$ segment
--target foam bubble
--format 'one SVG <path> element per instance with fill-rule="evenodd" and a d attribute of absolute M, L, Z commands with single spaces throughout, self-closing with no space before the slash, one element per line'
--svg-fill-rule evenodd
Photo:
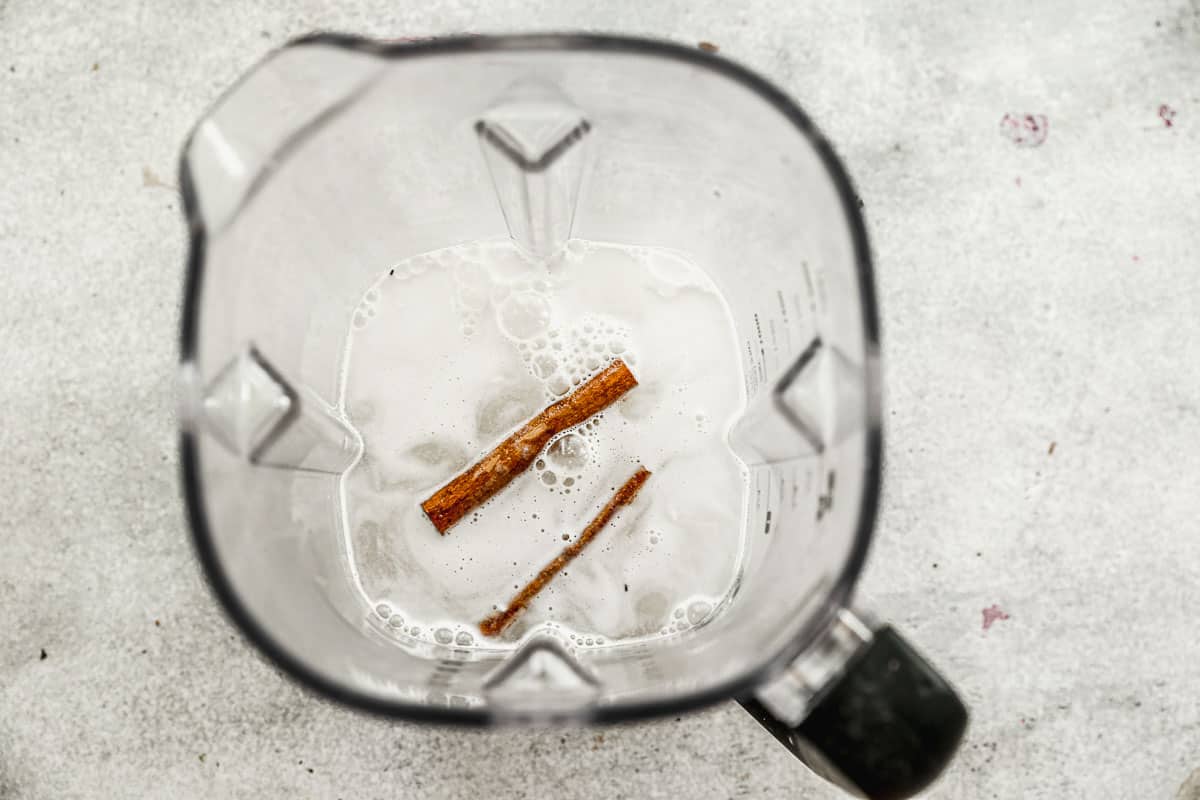
<path fill-rule="evenodd" d="M 390 606 L 384 603 L 377 605 L 375 609 L 377 614 L 381 617 L 385 619 L 389 618 L 392 613 Z"/>
<path fill-rule="evenodd" d="M 698 624 L 708 617 L 712 610 L 712 605 L 706 601 L 698 600 L 689 604 L 687 608 L 686 615 L 689 622 L 694 625 Z"/>
<path fill-rule="evenodd" d="M 546 451 L 546 460 L 555 467 L 570 471 L 575 471 L 585 466 L 589 460 L 589 447 L 586 439 L 578 432 L 567 432 L 552 441 Z M 569 477 L 564 485 L 571 486 L 573 482 Z"/>
<path fill-rule="evenodd" d="M 434 633 L 434 638 L 437 643 L 445 645 L 449 644 L 453 641 L 454 635 L 452 631 L 448 628 L 439 628 Z"/>
<path fill-rule="evenodd" d="M 510 295 L 498 306 L 496 312 L 498 325 L 504 334 L 516 340 L 529 340 L 546 331 L 551 322 L 551 310 L 549 302 L 544 296 L 532 292 L 524 291 Z"/>
<path fill-rule="evenodd" d="M 552 355 L 543 353 L 536 356 L 533 360 L 533 374 L 539 379 L 546 380 L 552 377 L 559 366 L 558 362 Z"/>

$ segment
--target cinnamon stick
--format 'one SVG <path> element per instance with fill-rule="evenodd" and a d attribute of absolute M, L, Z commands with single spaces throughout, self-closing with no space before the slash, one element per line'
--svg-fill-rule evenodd
<path fill-rule="evenodd" d="M 631 504 L 651 473 L 641 465 L 636 472 L 615 493 L 597 515 L 586 527 L 577 540 L 565 547 L 559 555 L 542 569 L 535 578 L 523 587 L 512 599 L 506 608 L 491 615 L 480 622 L 479 627 L 484 636 L 497 636 L 507 629 L 554 576 L 582 552 L 589 542 L 602 530 L 621 507 Z"/>
<path fill-rule="evenodd" d="M 553 436 L 583 422 L 616 401 L 637 384 L 637 380 L 624 362 L 618 359 L 580 386 L 572 393 L 543 410 L 476 463 L 437 491 L 420 506 L 441 535 L 474 509 L 491 498 L 531 464 Z"/>

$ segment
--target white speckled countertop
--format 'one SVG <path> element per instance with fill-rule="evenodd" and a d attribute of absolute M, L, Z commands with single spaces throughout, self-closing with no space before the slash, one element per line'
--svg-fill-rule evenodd
<path fill-rule="evenodd" d="M 732 703 L 678 720 L 609 729 L 497 733 L 427 728 L 364 717 L 308 695 L 263 661 L 220 614 L 191 554 L 177 490 L 173 409 L 177 319 L 185 240 L 173 178 L 180 141 L 211 100 L 268 49 L 315 27 L 393 36 L 465 31 L 588 28 L 708 41 L 790 90 L 835 143 L 862 194 L 876 254 L 884 335 L 888 438 L 884 505 L 863 590 L 947 672 L 972 704 L 973 722 L 961 755 L 928 798 L 1200 798 L 1200 648 L 1195 643 L 1200 580 L 1200 5 L 1194 0 L 841 3 L 553 3 L 530 0 L 404 4 L 376 1 L 274 3 L 0 0 L 0 475 L 0 798 L 544 797 L 581 798 L 839 798 L 814 777 Z M 1025 114 L 1046 116 L 1040 146 L 1022 146 Z"/>

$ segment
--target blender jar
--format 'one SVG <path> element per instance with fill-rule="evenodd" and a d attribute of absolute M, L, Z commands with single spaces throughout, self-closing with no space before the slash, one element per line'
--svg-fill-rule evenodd
<path fill-rule="evenodd" d="M 864 562 L 879 496 L 881 445 L 878 330 L 866 233 L 848 178 L 825 140 L 794 102 L 763 79 L 713 54 L 661 42 L 592 35 L 469 37 L 394 44 L 322 33 L 298 40 L 266 58 L 219 100 L 188 137 L 180 170 L 191 243 L 182 322 L 181 455 L 185 500 L 200 559 L 221 603 L 250 638 L 294 678 L 352 706 L 408 719 L 483 724 L 617 721 L 679 712 L 734 697 L 810 767 L 853 792 L 872 797 L 907 797 L 936 777 L 953 753 L 966 725 L 966 710 L 947 683 L 889 627 L 850 607 L 853 584 Z M 738 368 L 723 376 L 743 397 L 740 415 L 723 433 L 746 475 L 740 558 L 729 593 L 668 636 L 573 641 L 549 624 L 532 625 L 500 646 L 458 630 L 418 631 L 391 608 L 364 597 L 348 548 L 345 481 L 374 444 L 344 400 L 347 331 L 371 314 L 362 294 L 392 265 L 466 243 L 510 241 L 533 263 L 553 264 L 577 242 L 606 242 L 686 254 L 723 296 L 736 340 Z M 405 386 L 397 385 L 393 418 L 404 424 Z M 399 351 L 423 347 L 419 337 L 395 343 Z"/>

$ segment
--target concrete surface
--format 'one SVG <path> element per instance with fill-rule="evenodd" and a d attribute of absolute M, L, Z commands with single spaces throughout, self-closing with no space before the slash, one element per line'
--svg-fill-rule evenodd
<path fill-rule="evenodd" d="M 536 27 L 615 29 L 718 44 L 723 53 L 759 69 L 797 96 L 840 149 L 862 193 L 877 253 L 889 392 L 886 497 L 864 588 L 958 683 L 974 709 L 968 743 L 930 798 L 1200 798 L 1200 650 L 1196 629 L 1200 590 L 1200 192 L 1200 5 L 1179 0 L 960 2 L 549 3 L 537 0 L 256 4 L 0 0 L 0 527 L 0 798 L 544 797 L 581 798 L 838 798 L 730 704 L 679 720 L 596 731 L 470 733 L 371 720 L 305 694 L 264 662 L 222 617 L 201 579 L 186 536 L 176 487 L 173 377 L 184 240 L 173 176 L 179 142 L 205 107 L 267 48 L 321 26 L 391 36 Z M 1050 134 L 1039 148 L 1017 145 L 1000 124 L 1005 113 L 1047 115 Z"/>

